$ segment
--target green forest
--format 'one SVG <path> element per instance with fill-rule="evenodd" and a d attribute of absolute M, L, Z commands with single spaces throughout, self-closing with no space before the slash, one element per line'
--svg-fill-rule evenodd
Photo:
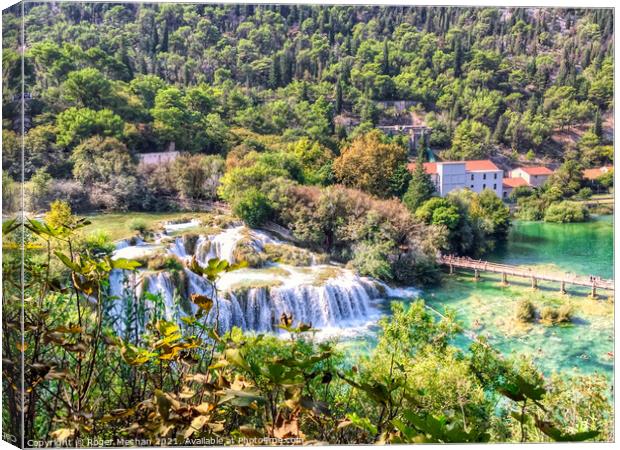
<path fill-rule="evenodd" d="M 334 342 L 315 340 L 313 325 L 283 313 L 277 325 L 290 339 L 220 327 L 217 280 L 233 271 L 266 266 L 248 243 L 237 264 L 215 257 L 203 263 L 162 255 L 143 261 L 112 257 L 118 237 L 152 241 L 158 221 L 202 213 L 202 227 L 213 229 L 240 219 L 248 228 L 281 228 L 297 247 L 269 257 L 276 261 L 318 258 L 344 265 L 359 275 L 399 285 L 431 286 L 441 282 L 439 253 L 481 258 L 506 240 L 513 216 L 510 205 L 521 219 L 566 222 L 587 220 L 586 198 L 613 189 L 613 169 L 595 181 L 583 178 L 583 170 L 613 164 L 614 23 L 612 9 L 496 8 L 30 2 L 3 11 L 2 186 L 3 215 L 3 429 L 16 439 L 54 441 L 60 445 L 156 445 L 357 443 L 613 441 L 613 409 L 605 376 L 543 375 L 528 358 L 505 358 L 482 337 L 474 337 L 467 353 L 452 344 L 465 331 L 450 313 L 438 318 L 421 301 L 391 304 L 391 317 L 379 320 L 377 346 L 367 355 L 351 357 Z M 488 189 L 478 193 L 463 189 L 440 198 L 422 164 L 435 157 L 445 161 L 491 159 L 503 168 L 538 163 L 557 169 L 541 188 L 517 188 L 505 202 Z M 138 299 L 119 299 L 110 293 L 112 271 L 168 270 L 195 311 L 178 322 L 136 309 L 131 332 L 118 333 L 107 317 L 111 303 Z M 404 115 L 420 119 L 433 131 L 413 147 L 405 135 L 388 135 L 378 128 L 403 118 L 396 104 L 407 104 Z M 211 295 L 192 293 L 185 270 L 207 282 Z M 106 224 L 107 229 L 91 233 L 93 224 L 110 215 L 134 219 Z M 20 211 L 23 182 L 26 223 L 6 219 Z M 21 288 L 28 307 L 22 324 L 20 317 Z M 144 163 L 158 155 L 175 155 L 156 164 Z M 19 278 L 24 243 L 25 285 Z M 183 243 L 195 246 L 198 237 L 185 234 Z M 24 387 L 20 383 L 20 359 L 25 361 Z M 20 325 L 27 331 L 23 344 L 19 339 Z"/>

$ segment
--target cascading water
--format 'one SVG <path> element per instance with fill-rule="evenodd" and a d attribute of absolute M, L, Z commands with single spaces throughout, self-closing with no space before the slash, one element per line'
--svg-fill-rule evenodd
<path fill-rule="evenodd" d="M 322 330 L 362 326 L 376 320 L 380 315 L 377 304 L 385 295 L 387 287 L 374 280 L 358 276 L 351 271 L 335 265 L 314 265 L 302 268 L 278 263 L 270 263 L 265 267 L 258 269 L 247 268 L 223 274 L 217 285 L 217 295 L 206 280 L 187 269 L 177 272 L 175 276 L 169 271 L 141 271 L 133 284 L 134 298 L 144 298 L 145 291 L 160 298 L 161 315 L 168 320 L 178 320 L 186 314 L 193 313 L 197 307 L 186 299 L 192 294 L 202 294 L 214 299 L 215 303 L 207 317 L 208 322 L 217 323 L 220 331 L 227 331 L 234 326 L 257 332 L 277 332 L 281 314 L 293 315 L 295 325 L 302 322 Z M 199 236 L 190 252 L 183 237 L 178 237 L 165 248 L 166 253 L 186 261 L 194 255 L 201 264 L 206 264 L 210 258 L 219 258 L 234 264 L 236 251 L 239 245 L 243 245 L 256 252 L 263 252 L 265 244 L 282 244 L 282 242 L 263 232 L 239 226 L 229 228 L 218 234 Z M 145 254 L 147 244 L 141 244 L 135 247 L 121 246 L 113 257 L 127 257 L 135 253 L 141 256 Z M 110 278 L 111 294 L 123 297 L 122 276 L 114 271 Z M 114 308 L 110 313 L 116 315 L 127 314 L 121 308 Z M 146 308 L 156 308 L 152 301 L 146 301 Z M 186 303 L 181 308 L 180 301 L 183 297 Z"/>

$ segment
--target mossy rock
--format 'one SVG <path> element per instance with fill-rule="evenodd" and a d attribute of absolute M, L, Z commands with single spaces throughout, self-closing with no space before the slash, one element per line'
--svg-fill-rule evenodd
<path fill-rule="evenodd" d="M 245 280 L 231 285 L 228 290 L 236 295 L 246 295 L 250 289 L 261 289 L 259 288 L 269 289 L 269 288 L 282 286 L 283 282 L 279 280 Z"/>
<path fill-rule="evenodd" d="M 264 244 L 264 250 L 269 260 L 273 262 L 277 262 L 294 266 L 305 267 L 317 264 L 323 264 L 329 261 L 328 255 L 324 254 L 315 254 L 305 249 L 286 244 Z"/>
<path fill-rule="evenodd" d="M 314 286 L 320 286 L 324 284 L 329 280 L 337 277 L 341 275 L 342 273 L 341 269 L 334 267 L 327 267 L 320 270 L 316 275 L 316 277 L 313 283 Z"/>
<path fill-rule="evenodd" d="M 183 263 L 177 256 L 165 253 L 159 253 L 152 256 L 147 260 L 146 265 L 149 270 L 160 270 L 181 271 L 184 267 Z"/>
<path fill-rule="evenodd" d="M 200 237 L 200 235 L 196 233 L 192 232 L 185 232 L 181 237 L 185 251 L 187 254 L 191 255 L 195 253 L 196 249 L 196 245 Z"/>
<path fill-rule="evenodd" d="M 238 242 L 233 252 L 233 255 L 235 262 L 239 262 L 243 261 L 247 262 L 248 266 L 254 268 L 261 268 L 267 261 L 267 255 L 256 248 L 256 245 L 248 233 L 247 237 L 245 237 Z"/>

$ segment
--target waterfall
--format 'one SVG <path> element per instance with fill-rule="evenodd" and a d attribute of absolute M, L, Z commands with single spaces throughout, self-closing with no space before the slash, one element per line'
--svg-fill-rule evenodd
<path fill-rule="evenodd" d="M 265 244 L 276 244 L 281 242 L 273 238 L 264 232 L 250 229 L 244 226 L 238 226 L 229 228 L 218 234 L 205 237 L 201 236 L 196 246 L 196 256 L 199 262 L 205 264 L 210 258 L 218 258 L 233 263 L 235 262 L 235 251 L 241 243 L 249 246 L 252 250 L 258 253 L 262 252 Z"/>
<path fill-rule="evenodd" d="M 339 329 L 361 326 L 375 320 L 381 315 L 376 304 L 385 297 L 398 292 L 375 280 L 358 276 L 352 271 L 330 264 L 297 267 L 273 262 L 259 269 L 247 268 L 224 274 L 218 281 L 216 294 L 207 280 L 186 268 L 182 270 L 129 272 L 116 270 L 110 275 L 110 294 L 122 298 L 137 298 L 143 305 L 142 318 L 145 322 L 155 314 L 167 320 L 178 321 L 185 315 L 195 313 L 198 307 L 189 301 L 192 294 L 205 295 L 215 301 L 205 320 L 212 324 L 217 322 L 220 333 L 235 327 L 248 331 L 277 332 L 282 314 L 293 315 L 293 326 L 305 323 L 319 329 Z M 266 233 L 241 226 L 234 226 L 214 235 L 194 235 L 195 245 L 186 246 L 187 236 L 178 237 L 164 247 L 140 242 L 135 245 L 120 244 L 113 257 L 143 256 L 156 249 L 164 249 L 168 253 L 186 261 L 193 256 L 202 264 L 215 257 L 234 263 L 237 250 L 262 253 L 266 244 L 284 244 Z M 117 301 L 109 312 L 122 321 L 130 315 L 128 302 Z M 124 326 L 117 326 L 120 332 Z"/>

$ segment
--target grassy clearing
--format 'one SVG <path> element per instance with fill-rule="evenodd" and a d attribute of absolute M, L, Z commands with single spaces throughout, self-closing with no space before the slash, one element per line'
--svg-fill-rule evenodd
<path fill-rule="evenodd" d="M 134 221 L 139 220 L 143 222 L 148 228 L 153 229 L 157 228 L 160 223 L 172 220 L 177 220 L 183 218 L 201 218 L 207 214 L 203 213 L 174 212 L 160 213 L 153 213 L 132 212 L 128 213 L 119 213 L 90 215 L 86 216 L 92 223 L 84 228 L 85 235 L 91 234 L 98 231 L 102 231 L 106 233 L 112 241 L 124 239 L 136 235 L 135 231 L 131 230 L 131 226 Z"/>

